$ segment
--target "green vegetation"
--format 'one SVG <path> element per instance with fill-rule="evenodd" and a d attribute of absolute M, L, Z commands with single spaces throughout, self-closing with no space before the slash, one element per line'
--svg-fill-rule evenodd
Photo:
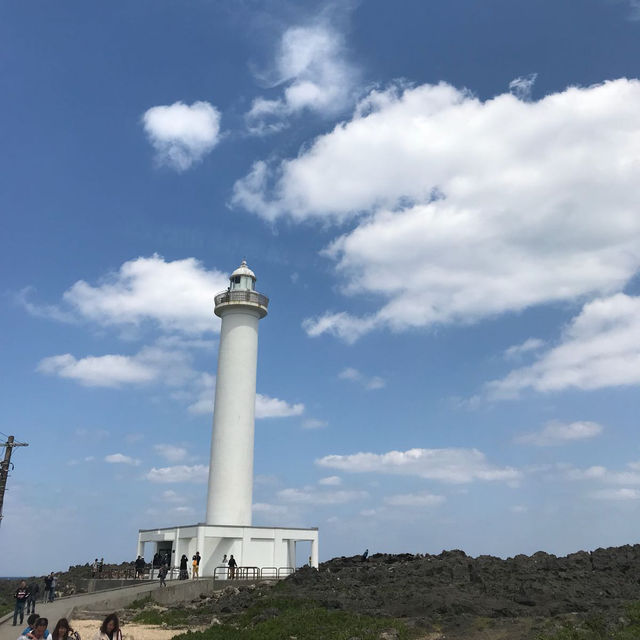
<path fill-rule="evenodd" d="M 140 598 L 133 601 L 126 607 L 127 609 L 140 610 L 144 609 L 145 607 L 153 602 L 151 596 L 145 596 L 147 597 Z"/>
<path fill-rule="evenodd" d="M 139 612 L 132 620 L 132 622 L 148 625 L 165 625 L 169 627 L 183 627 L 189 623 L 189 612 L 184 609 L 169 609 L 164 611 L 152 608 Z"/>
<path fill-rule="evenodd" d="M 640 603 L 634 603 L 626 607 L 626 616 L 614 627 L 608 625 L 602 616 L 591 616 L 580 622 L 572 623 L 565 623 L 561 628 L 549 633 L 545 633 L 538 636 L 538 640 L 637 640 L 640 636 Z"/>
<path fill-rule="evenodd" d="M 378 640 L 382 631 L 396 629 L 399 640 L 407 640 L 409 636 L 408 630 L 402 622 L 386 618 L 375 618 L 337 610 L 329 610 L 314 602 L 295 599 L 266 598 L 240 615 L 232 616 L 223 624 L 212 627 L 205 631 L 175 637 L 186 640 L 206 640 L 280 640 L 294 636 L 298 640 L 346 640 L 356 637 L 362 640 Z"/>

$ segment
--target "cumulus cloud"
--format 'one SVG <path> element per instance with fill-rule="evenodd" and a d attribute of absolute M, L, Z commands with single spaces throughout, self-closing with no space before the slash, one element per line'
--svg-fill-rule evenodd
<path fill-rule="evenodd" d="M 284 400 L 258 393 L 256 394 L 255 419 L 292 417 L 301 415 L 304 411 L 304 404 L 300 403 L 291 404 Z M 195 384 L 195 391 L 196 399 L 188 407 L 189 412 L 196 415 L 200 414 L 213 415 L 215 392 L 215 376 L 203 372 Z"/>
<path fill-rule="evenodd" d="M 390 506 L 415 508 L 436 506 L 442 504 L 447 499 L 443 496 L 423 492 L 421 493 L 399 494 L 389 496 L 384 499 L 384 503 Z"/>
<path fill-rule="evenodd" d="M 39 372 L 73 380 L 85 386 L 116 388 L 131 384 L 144 384 L 161 381 L 169 385 L 179 385 L 194 376 L 189 364 L 189 358 L 185 353 L 177 351 L 166 351 L 153 346 L 144 348 L 133 356 L 114 354 L 98 356 L 89 356 L 78 359 L 70 354 L 65 354 L 47 357 L 41 360 L 35 369 Z"/>
<path fill-rule="evenodd" d="M 540 431 L 526 434 L 519 437 L 517 441 L 523 444 L 530 444 L 538 446 L 550 446 L 559 445 L 595 437 L 602 433 L 603 428 L 599 423 L 582 421 L 567 423 L 552 421 L 543 427 Z"/>
<path fill-rule="evenodd" d="M 320 491 L 313 488 L 306 487 L 302 489 L 290 488 L 281 490 L 277 493 L 278 498 L 286 502 L 317 505 L 327 505 L 344 504 L 355 501 L 361 500 L 368 497 L 368 493 L 364 491 L 353 490 Z"/>
<path fill-rule="evenodd" d="M 131 357 L 120 355 L 89 356 L 78 360 L 70 354 L 63 354 L 44 358 L 40 361 L 37 367 L 38 372 L 74 380 L 86 386 L 118 387 L 124 384 L 150 382 L 156 378 L 157 372 L 151 368 Z"/>
<path fill-rule="evenodd" d="M 80 280 L 64 293 L 63 301 L 77 316 L 104 326 L 136 326 L 149 322 L 165 331 L 189 334 L 200 334 L 219 330 L 219 322 L 212 317 L 211 308 L 212 296 L 227 287 L 228 275 L 216 270 L 207 270 L 196 258 L 168 261 L 155 253 L 152 257 L 140 257 L 123 263 L 117 271 L 110 273 L 96 286 Z"/>
<path fill-rule="evenodd" d="M 330 476 L 322 478 L 317 483 L 324 486 L 338 486 L 342 484 L 342 480 L 339 476 Z"/>
<path fill-rule="evenodd" d="M 64 293 L 62 303 L 56 306 L 25 302 L 26 292 L 22 292 L 23 306 L 32 315 L 58 320 L 87 320 L 100 326 L 137 327 L 147 323 L 173 335 L 162 336 L 164 348 L 211 348 L 213 341 L 194 338 L 199 334 L 219 331 L 220 321 L 211 315 L 212 296 L 228 286 L 228 275 L 216 270 L 208 270 L 195 258 L 167 261 L 156 253 L 152 257 L 140 257 L 123 263 L 117 271 L 110 272 L 95 285 L 81 279 Z"/>
<path fill-rule="evenodd" d="M 476 449 L 420 449 L 416 448 L 404 452 L 392 451 L 383 454 L 367 453 L 359 453 L 348 455 L 329 455 L 316 460 L 316 464 L 325 468 L 330 468 L 352 473 L 379 473 L 415 476 L 447 483 L 463 484 L 478 480 L 489 481 L 517 481 L 522 473 L 511 467 L 497 467 L 488 463 L 484 454 Z"/>
<path fill-rule="evenodd" d="M 308 26 L 298 26 L 287 29 L 282 36 L 272 70 L 266 71 L 265 78 L 271 87 L 282 87 L 282 94 L 274 99 L 259 97 L 254 100 L 251 108 L 245 117 L 248 129 L 251 133 L 262 135 L 278 131 L 286 126 L 285 118 L 304 110 L 331 115 L 341 112 L 350 101 L 356 74 L 354 68 L 346 61 L 344 37 L 329 25 L 319 23 Z"/>
<path fill-rule="evenodd" d="M 108 463 L 113 464 L 124 464 L 136 466 L 140 464 L 140 460 L 120 453 L 116 453 L 105 456 L 104 460 Z"/>
<path fill-rule="evenodd" d="M 300 403 L 291 404 L 283 400 L 257 393 L 256 398 L 255 415 L 256 419 L 269 418 L 279 418 L 297 416 L 301 415 L 304 411 L 304 404 Z"/>
<path fill-rule="evenodd" d="M 169 462 L 181 462 L 188 456 L 186 448 L 168 444 L 156 444 L 153 448 L 155 453 L 167 460 Z"/>
<path fill-rule="evenodd" d="M 171 105 L 155 106 L 147 110 L 142 117 L 144 130 L 156 153 L 156 158 L 159 164 L 166 165 L 178 171 L 184 171 L 200 160 L 215 147 L 219 140 L 220 126 L 220 112 L 208 102 L 198 101 L 189 106 L 181 102 L 176 102 Z"/>
<path fill-rule="evenodd" d="M 546 393 L 571 388 L 585 390 L 590 390 L 614 386 L 640 385 L 640 298 L 620 293 L 610 297 L 598 299 L 585 304 L 579 315 L 573 319 L 565 330 L 559 344 L 543 353 L 534 364 L 511 371 L 505 378 L 491 382 L 488 387 L 490 395 L 496 398 L 517 396 L 524 388 Z"/>
<path fill-rule="evenodd" d="M 351 229 L 329 244 L 324 254 L 335 262 L 344 295 L 377 296 L 383 306 L 362 318 L 341 310 L 329 310 L 304 324 L 309 336 L 328 332 L 350 341 L 380 326 L 400 330 L 439 323 L 468 322 L 545 303 L 591 295 L 608 295 L 624 286 L 640 266 L 640 220 L 636 212 L 640 183 L 637 179 L 637 149 L 640 142 L 640 81 L 621 79 L 586 88 L 573 87 L 528 103 L 508 93 L 484 101 L 446 84 L 399 87 L 371 93 L 350 119 L 316 140 L 295 157 L 276 164 L 260 162 L 234 186 L 234 202 L 270 220 L 285 216 L 297 221 L 319 219 L 326 223 L 350 223 Z"/>
<path fill-rule="evenodd" d="M 339 373 L 338 378 L 344 380 L 355 382 L 361 385 L 368 390 L 375 390 L 380 389 L 386 386 L 385 380 L 378 376 L 370 377 L 366 376 L 356 369 L 351 367 L 347 367 Z"/>
<path fill-rule="evenodd" d="M 154 467 L 145 475 L 146 479 L 155 483 L 205 483 L 208 479 L 208 466 L 204 465 L 176 465 L 174 466 L 162 467 L 158 468 Z"/>

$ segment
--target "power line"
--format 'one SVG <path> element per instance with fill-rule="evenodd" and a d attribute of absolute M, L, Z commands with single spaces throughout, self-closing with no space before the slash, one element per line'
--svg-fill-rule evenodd
<path fill-rule="evenodd" d="M 9 436 L 3 435 L 7 438 L 6 442 L 0 444 L 0 446 L 5 447 L 5 453 L 3 461 L 0 464 L 0 525 L 2 521 L 2 511 L 5 491 L 9 472 L 13 467 L 11 462 L 12 450 L 16 447 L 28 446 L 28 443 L 16 442 L 13 435 Z"/>

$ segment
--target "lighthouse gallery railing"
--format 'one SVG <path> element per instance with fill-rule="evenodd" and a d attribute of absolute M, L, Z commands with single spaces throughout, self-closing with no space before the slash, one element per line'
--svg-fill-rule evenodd
<path fill-rule="evenodd" d="M 267 308 L 269 303 L 269 298 L 255 291 L 239 290 L 233 290 L 231 291 L 225 291 L 216 295 L 214 300 L 216 306 L 221 304 L 230 303 L 241 303 L 246 302 L 259 305 Z"/>

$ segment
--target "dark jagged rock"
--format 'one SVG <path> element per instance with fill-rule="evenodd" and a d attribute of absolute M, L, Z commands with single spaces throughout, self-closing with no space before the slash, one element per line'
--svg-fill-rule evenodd
<path fill-rule="evenodd" d="M 310 598 L 323 603 L 334 603 L 343 608 L 369 614 L 399 617 L 452 619 L 467 616 L 494 618 L 513 617 L 545 617 L 592 611 L 620 611 L 627 602 L 640 599 L 640 545 L 579 552 L 560 557 L 540 551 L 530 556 L 523 555 L 502 559 L 486 555 L 473 558 L 458 550 L 443 551 L 440 555 L 372 554 L 365 562 L 358 556 L 336 558 L 321 564 L 318 571 L 307 567 L 298 571 L 281 585 L 283 590 L 299 597 Z"/>

